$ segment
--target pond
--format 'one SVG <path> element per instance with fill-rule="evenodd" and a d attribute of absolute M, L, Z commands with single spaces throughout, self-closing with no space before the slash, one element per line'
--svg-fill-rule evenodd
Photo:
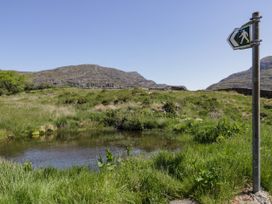
<path fill-rule="evenodd" d="M 54 137 L 46 137 L 38 140 L 20 141 L 14 141 L 3 144 L 0 145 L 0 157 L 16 162 L 23 163 L 27 161 L 31 162 L 34 168 L 44 167 L 67 168 L 74 166 L 87 166 L 91 169 L 98 170 L 97 161 L 100 156 L 104 159 L 107 148 L 117 157 L 123 157 L 127 155 L 127 148 L 131 149 L 131 155 L 137 155 L 141 154 L 148 155 L 160 150 L 171 150 L 173 151 L 181 149 L 181 142 L 178 141 L 176 135 L 169 135 L 169 133 L 153 132 L 140 133 L 105 131 L 71 132 L 72 131 L 67 132 L 63 131 Z"/>

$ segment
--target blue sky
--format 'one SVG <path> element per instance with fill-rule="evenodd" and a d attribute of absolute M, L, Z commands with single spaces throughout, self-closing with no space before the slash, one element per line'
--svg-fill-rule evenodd
<path fill-rule="evenodd" d="M 192 90 L 203 89 L 227 76 L 232 73 L 244 70 L 251 66 L 251 49 L 239 51 L 233 51 L 225 40 L 233 29 L 247 22 L 254 11 L 260 11 L 263 17 L 261 24 L 261 37 L 263 41 L 261 47 L 261 57 L 272 55 L 272 1 L 266 0 L 259 1 L 247 0 L 153 0 L 25 0 L 0 0 L 0 69 L 13 69 L 23 71 L 34 71 L 53 68 L 66 65 L 85 64 L 96 64 L 118 68 L 127 71 L 137 71 L 145 77 L 160 83 L 164 83 L 176 85 L 183 85 Z"/>

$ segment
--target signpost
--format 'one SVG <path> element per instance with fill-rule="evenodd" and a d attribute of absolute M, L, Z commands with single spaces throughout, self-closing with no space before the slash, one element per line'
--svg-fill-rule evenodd
<path fill-rule="evenodd" d="M 252 44 L 252 38 L 251 27 L 251 23 L 250 25 L 249 23 L 244 25 L 240 28 L 235 28 L 233 32 L 230 35 L 228 39 L 228 41 L 234 50 L 239 49 L 244 49 L 251 48 Z"/>
<path fill-rule="evenodd" d="M 260 191 L 260 71 L 259 50 L 259 46 L 261 41 L 259 38 L 259 24 L 261 16 L 260 17 L 259 12 L 254 12 L 250 21 L 239 28 L 235 28 L 228 38 L 229 43 L 234 50 L 252 48 L 252 168 L 253 190 L 254 193 Z"/>

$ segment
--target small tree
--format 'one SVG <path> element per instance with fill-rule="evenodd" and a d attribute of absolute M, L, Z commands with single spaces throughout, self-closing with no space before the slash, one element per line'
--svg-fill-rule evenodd
<path fill-rule="evenodd" d="M 14 71 L 0 71 L 0 95 L 7 94 L 14 94 L 23 91 L 25 87 L 26 83 L 26 81 L 25 76 Z"/>

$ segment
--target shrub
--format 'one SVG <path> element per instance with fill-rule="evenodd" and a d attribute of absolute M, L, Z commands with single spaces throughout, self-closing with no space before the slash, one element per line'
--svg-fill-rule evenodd
<path fill-rule="evenodd" d="M 23 91 L 26 85 L 26 81 L 25 76 L 14 71 L 0 71 L 0 95 L 7 94 L 14 94 Z"/>
<path fill-rule="evenodd" d="M 154 129 L 158 128 L 161 129 L 165 128 L 168 124 L 166 123 L 170 120 L 161 117 L 159 118 L 154 118 L 154 114 L 153 116 L 152 113 L 143 113 L 145 112 L 138 113 L 133 112 L 133 109 L 131 112 L 127 111 L 125 112 L 113 110 L 109 110 L 111 111 L 107 111 L 100 121 L 101 121 L 103 125 L 107 126 L 111 126 L 119 130 L 137 131 L 141 131 L 145 129 Z"/>
<path fill-rule="evenodd" d="M 112 152 L 107 148 L 106 151 L 106 159 L 104 162 L 102 156 L 100 155 L 97 162 L 98 166 L 101 170 L 110 170 L 110 171 L 114 169 L 119 165 L 120 165 L 122 161 L 123 160 L 119 157 L 114 156 Z"/>
<path fill-rule="evenodd" d="M 141 131 L 143 130 L 143 126 L 140 120 L 136 117 L 135 118 L 133 117 L 124 117 L 115 124 L 115 127 L 119 130 L 136 131 Z"/>
<path fill-rule="evenodd" d="M 264 107 L 266 109 L 272 110 L 270 109 L 272 109 L 272 104 L 264 104 L 263 108 Z"/>
<path fill-rule="evenodd" d="M 174 103 L 170 101 L 169 101 L 165 103 L 164 104 L 162 107 L 162 108 L 166 113 L 175 114 L 176 112 L 176 107 Z"/>
<path fill-rule="evenodd" d="M 86 96 L 84 96 L 74 93 L 65 93 L 59 96 L 59 102 L 63 104 L 72 104 L 76 105 L 79 104 L 79 105 L 87 103 L 88 101 Z"/>
<path fill-rule="evenodd" d="M 159 127 L 158 121 L 152 118 L 148 119 L 144 119 L 142 123 L 143 123 L 143 128 L 146 129 L 154 129 Z"/>
<path fill-rule="evenodd" d="M 103 99 L 105 100 L 102 100 L 101 104 L 105 105 L 109 105 L 111 101 L 107 99 Z"/>
<path fill-rule="evenodd" d="M 107 126 L 114 126 L 116 122 L 117 118 L 116 119 L 117 115 L 116 117 L 116 111 L 107 111 L 104 118 L 102 120 L 103 124 Z"/>
<path fill-rule="evenodd" d="M 151 104 L 151 100 L 148 98 L 144 98 L 142 102 L 142 105 L 145 106 L 149 106 Z"/>
<path fill-rule="evenodd" d="M 37 90 L 41 90 L 46 89 L 53 88 L 53 85 L 47 84 L 49 83 L 34 84 L 33 82 L 27 81 L 25 85 L 25 86 L 24 90 L 26 91 Z"/>
<path fill-rule="evenodd" d="M 183 102 L 184 106 L 193 105 L 193 109 L 195 109 L 201 117 L 202 116 L 206 116 L 208 113 L 217 111 L 217 110 L 220 106 L 220 104 L 217 98 L 208 96 L 209 95 L 202 95 L 200 96 L 191 96 L 184 98 Z"/>
<path fill-rule="evenodd" d="M 173 131 L 177 133 L 190 133 L 190 134 L 195 132 L 195 129 L 201 124 L 202 120 L 198 119 L 186 119 L 181 122 L 177 124 L 173 127 Z"/>
<path fill-rule="evenodd" d="M 138 117 L 137 115 L 133 114 L 123 115 L 123 113 L 118 113 L 115 111 L 108 111 L 102 121 L 104 125 L 111 126 L 112 126 L 119 130 L 134 131 L 142 131 L 144 128 L 144 126 L 142 122 Z"/>
<path fill-rule="evenodd" d="M 193 132 L 194 136 L 194 140 L 200 143 L 211 143 L 216 142 L 218 138 L 228 138 L 232 137 L 236 134 L 240 132 L 241 128 L 237 123 L 230 123 L 229 121 L 225 120 L 220 120 L 217 124 L 209 123 L 199 126 L 196 128 L 195 128 Z"/>
<path fill-rule="evenodd" d="M 217 189 L 216 187 L 218 183 L 219 179 L 219 170 L 215 167 L 209 167 L 211 168 L 206 168 L 199 171 L 197 175 L 195 175 L 193 188 L 192 190 L 199 194 L 214 191 Z"/>

